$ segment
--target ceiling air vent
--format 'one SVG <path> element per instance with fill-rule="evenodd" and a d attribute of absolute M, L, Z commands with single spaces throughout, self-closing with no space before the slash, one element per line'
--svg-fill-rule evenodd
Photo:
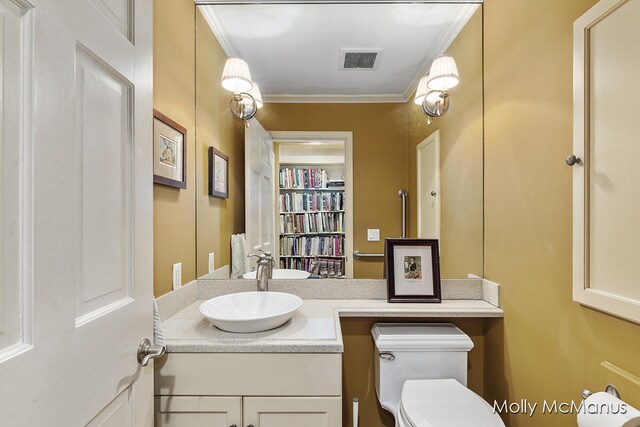
<path fill-rule="evenodd" d="M 340 58 L 339 69 L 350 70 L 373 70 L 378 68 L 380 61 L 383 48 L 352 49 L 346 49 L 340 49 Z"/>

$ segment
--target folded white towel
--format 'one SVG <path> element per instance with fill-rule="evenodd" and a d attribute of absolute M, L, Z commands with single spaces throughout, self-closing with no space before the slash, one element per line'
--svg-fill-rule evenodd
<path fill-rule="evenodd" d="M 161 322 L 160 315 L 157 304 L 156 300 L 154 298 L 153 303 L 153 333 L 154 337 L 153 341 L 155 345 L 165 346 L 165 338 L 163 332 L 161 328 Z"/>
<path fill-rule="evenodd" d="M 240 234 L 232 234 L 231 239 L 232 261 L 231 278 L 241 278 L 243 274 L 250 271 L 250 263 L 247 257 L 248 254 L 245 233 Z"/>

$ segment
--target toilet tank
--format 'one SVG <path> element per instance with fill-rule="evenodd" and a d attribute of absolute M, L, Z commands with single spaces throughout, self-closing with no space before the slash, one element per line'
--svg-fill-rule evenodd
<path fill-rule="evenodd" d="M 371 330 L 375 345 L 375 385 L 378 398 L 383 407 L 395 413 L 401 394 L 403 385 L 406 380 L 435 379 L 455 379 L 463 385 L 467 386 L 467 354 L 473 347 L 473 343 L 469 337 L 452 323 L 376 323 Z"/>

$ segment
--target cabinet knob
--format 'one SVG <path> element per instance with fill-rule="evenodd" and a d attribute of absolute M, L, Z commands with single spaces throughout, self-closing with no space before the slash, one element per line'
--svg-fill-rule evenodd
<path fill-rule="evenodd" d="M 566 158 L 566 164 L 569 166 L 573 166 L 576 164 L 581 164 L 582 162 L 581 158 L 576 156 L 572 154 Z"/>

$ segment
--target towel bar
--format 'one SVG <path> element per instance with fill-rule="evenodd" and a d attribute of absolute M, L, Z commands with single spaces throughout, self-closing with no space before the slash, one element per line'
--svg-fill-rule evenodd
<path fill-rule="evenodd" d="M 384 253 L 362 253 L 358 250 L 354 250 L 353 253 L 354 258 L 358 259 L 359 258 L 373 258 L 384 257 Z"/>

